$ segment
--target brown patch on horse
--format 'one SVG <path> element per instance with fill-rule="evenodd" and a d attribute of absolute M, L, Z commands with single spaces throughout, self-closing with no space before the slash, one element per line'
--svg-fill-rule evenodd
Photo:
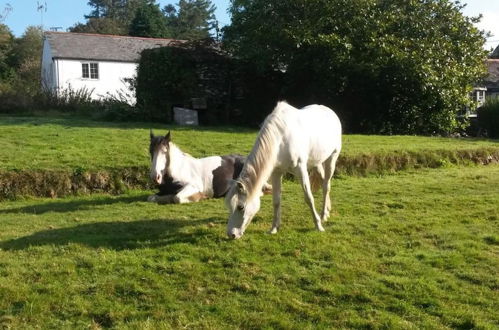
<path fill-rule="evenodd" d="M 220 166 L 212 171 L 213 177 L 212 188 L 213 186 L 213 198 L 219 198 L 225 196 L 229 189 L 231 180 L 236 179 L 239 175 L 243 167 L 245 161 L 245 157 L 238 155 L 226 155 L 221 157 L 222 161 Z"/>
<path fill-rule="evenodd" d="M 209 198 L 206 195 L 200 192 L 197 193 L 192 195 L 188 197 L 188 200 L 191 202 L 197 202 Z"/>

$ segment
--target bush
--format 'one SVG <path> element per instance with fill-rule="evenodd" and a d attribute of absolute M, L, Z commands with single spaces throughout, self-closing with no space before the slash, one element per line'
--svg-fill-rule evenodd
<path fill-rule="evenodd" d="M 221 124 L 258 125 L 273 108 L 277 102 L 281 87 L 280 72 L 258 70 L 253 63 L 232 58 L 218 49 L 216 44 L 208 41 L 200 41 L 143 51 L 139 65 L 136 85 L 137 103 L 139 108 L 149 120 L 157 120 L 171 122 L 172 118 L 171 110 L 173 106 L 191 107 L 194 99 L 202 99 L 206 100 L 207 109 L 199 111 L 200 123 L 212 125 Z"/>
<path fill-rule="evenodd" d="M 481 134 L 492 138 L 499 138 L 499 99 L 488 99 L 484 105 L 478 109 L 478 123 Z"/>

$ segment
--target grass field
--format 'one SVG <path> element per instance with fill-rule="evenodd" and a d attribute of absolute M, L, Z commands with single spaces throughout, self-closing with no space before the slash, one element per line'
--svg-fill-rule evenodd
<path fill-rule="evenodd" d="M 148 148 L 150 124 L 132 124 L 96 122 L 82 119 L 34 117 L 0 117 L 0 170 L 24 170 L 55 169 L 72 170 L 76 169 L 97 170 L 138 166 L 148 166 L 149 162 Z M 360 155 L 397 155 L 410 153 L 429 154 L 445 151 L 446 155 L 455 151 L 475 151 L 479 149 L 493 149 L 499 154 L 499 142 L 490 140 L 407 136 L 378 136 L 344 135 L 342 158 L 353 158 Z M 199 128 L 165 127 L 153 124 L 156 134 L 165 134 L 167 129 L 173 130 L 173 140 L 182 150 L 191 154 L 195 157 L 201 157 L 216 154 L 239 153 L 245 155 L 249 153 L 256 137 L 257 130 L 231 127 L 223 128 Z M 437 154 L 435 159 L 446 156 Z M 411 155 L 416 158 L 422 155 Z"/>
<path fill-rule="evenodd" d="M 160 206 L 144 202 L 148 192 L 138 191 L 119 196 L 97 195 L 59 199 L 29 199 L 0 202 L 0 328 L 66 328 L 70 329 L 103 328 L 158 329 L 200 328 L 213 329 L 236 328 L 315 329 L 344 328 L 445 329 L 499 329 L 499 165 L 477 167 L 459 167 L 403 172 L 391 176 L 343 177 L 333 181 L 333 221 L 326 223 L 326 233 L 315 232 L 299 187 L 296 183 L 285 181 L 283 197 L 283 228 L 276 236 L 266 234 L 271 222 L 270 195 L 263 198 L 262 209 L 240 241 L 230 241 L 225 238 L 226 211 L 221 200 L 210 200 L 195 204 Z M 147 139 L 146 127 L 121 130 L 110 126 L 102 129 L 101 139 L 110 136 L 128 136 L 134 141 L 130 150 L 143 157 L 139 138 Z M 59 146 L 68 144 L 70 131 L 75 137 L 88 128 L 75 126 L 65 130 L 64 126 L 51 122 L 46 125 L 60 131 Z M 39 127 L 40 149 L 48 131 L 45 125 Z M 11 130 L 22 130 L 32 124 L 12 123 Z M 245 149 L 234 139 L 223 143 Z M 358 144 L 362 144 L 362 137 L 347 137 Z M 190 152 L 201 156 L 201 148 Z M 254 133 L 232 134 L 237 137 Z"/>

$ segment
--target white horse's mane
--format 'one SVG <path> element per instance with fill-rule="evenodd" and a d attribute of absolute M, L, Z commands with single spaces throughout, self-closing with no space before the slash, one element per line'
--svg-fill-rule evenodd
<path fill-rule="evenodd" d="M 280 101 L 272 112 L 265 120 L 261 128 L 252 150 L 245 163 L 238 180 L 243 184 L 246 189 L 247 193 L 249 199 L 254 197 L 255 193 L 261 191 L 263 186 L 270 176 L 274 167 L 277 157 L 277 150 L 283 135 L 283 130 L 286 128 L 284 118 L 285 110 L 291 109 L 298 110 L 284 101 Z"/>

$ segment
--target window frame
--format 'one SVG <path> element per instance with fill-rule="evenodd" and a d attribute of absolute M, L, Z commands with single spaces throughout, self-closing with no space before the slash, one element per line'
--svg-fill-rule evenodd
<path fill-rule="evenodd" d="M 97 62 L 81 62 L 82 68 L 82 79 L 85 80 L 99 80 L 100 78 L 99 67 L 99 63 Z"/>

